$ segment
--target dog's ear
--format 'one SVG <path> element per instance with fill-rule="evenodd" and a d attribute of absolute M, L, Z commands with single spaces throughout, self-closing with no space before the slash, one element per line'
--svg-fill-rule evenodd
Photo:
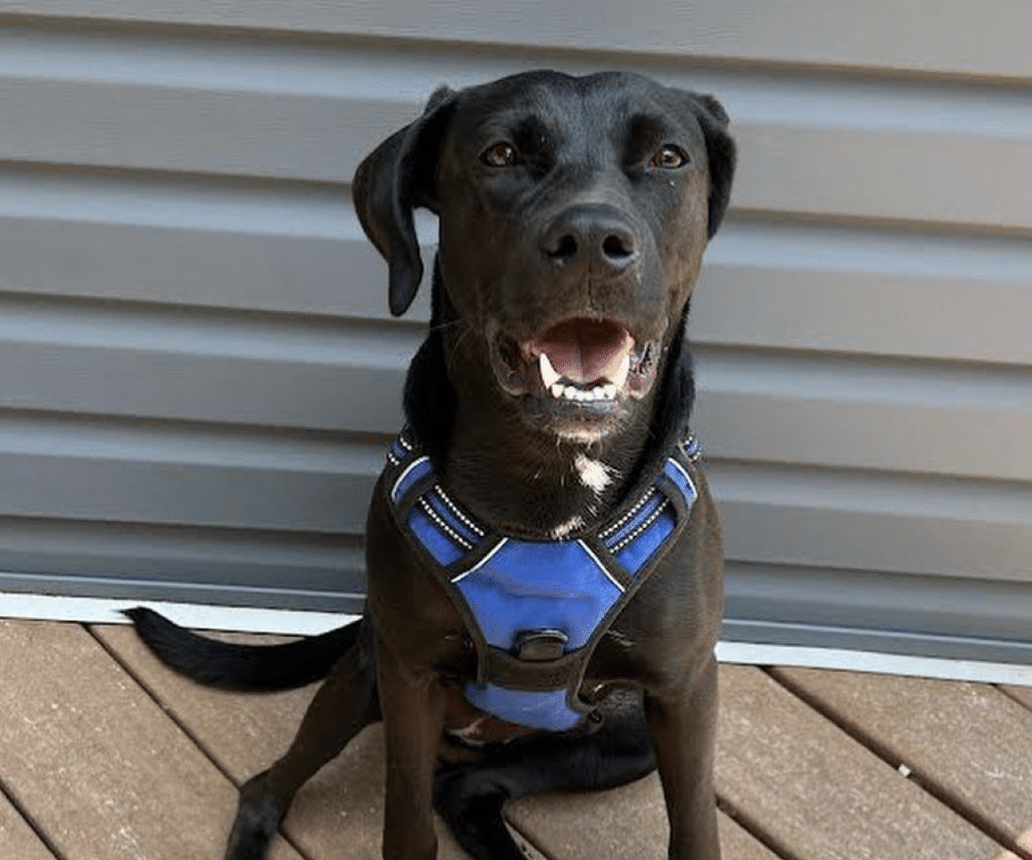
<path fill-rule="evenodd" d="M 423 275 L 423 266 L 413 219 L 413 211 L 420 206 L 435 210 L 435 185 L 438 149 L 454 105 L 456 92 L 441 86 L 431 97 L 421 117 L 392 135 L 367 156 L 357 168 L 353 185 L 354 202 L 360 222 L 367 236 L 387 262 L 389 269 L 389 304 L 392 315 L 400 316 L 408 309 L 416 294 Z"/>
<path fill-rule="evenodd" d="M 710 95 L 693 94 L 696 115 L 704 133 L 705 137 L 710 178 L 708 235 L 711 239 L 722 222 L 728 206 L 736 160 L 736 145 L 728 130 L 730 119 L 724 108 L 717 99 Z"/>

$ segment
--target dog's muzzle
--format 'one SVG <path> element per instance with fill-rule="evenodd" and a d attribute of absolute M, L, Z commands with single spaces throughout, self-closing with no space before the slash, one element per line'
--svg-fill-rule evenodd
<path fill-rule="evenodd" d="M 512 396 L 533 396 L 604 412 L 627 398 L 643 396 L 650 388 L 655 376 L 659 345 L 655 340 L 639 344 L 625 326 L 613 320 L 603 319 L 573 318 L 558 323 L 534 337 L 519 342 L 498 330 L 492 343 L 492 364 L 501 388 Z"/>

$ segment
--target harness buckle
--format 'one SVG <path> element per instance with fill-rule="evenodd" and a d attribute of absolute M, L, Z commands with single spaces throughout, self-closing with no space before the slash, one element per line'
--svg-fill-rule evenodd
<path fill-rule="evenodd" d="M 520 660 L 531 662 L 544 662 L 557 660 L 564 655 L 569 638 L 563 631 L 553 629 L 526 630 L 517 634 L 515 641 L 515 656 Z"/>

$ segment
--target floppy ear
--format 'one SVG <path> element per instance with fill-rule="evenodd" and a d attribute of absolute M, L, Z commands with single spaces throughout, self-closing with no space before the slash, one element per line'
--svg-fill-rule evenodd
<path fill-rule="evenodd" d="M 360 222 L 367 236 L 387 262 L 389 269 L 389 304 L 392 315 L 403 315 L 415 297 L 423 275 L 423 266 L 413 220 L 413 210 L 421 206 L 435 210 L 434 190 L 439 143 L 454 106 L 455 92 L 443 86 L 433 94 L 420 118 L 392 135 L 367 156 L 357 168 L 353 184 L 354 202 Z"/>
<path fill-rule="evenodd" d="M 693 94 L 696 107 L 696 114 L 705 136 L 709 172 L 710 176 L 708 237 L 712 238 L 722 222 L 728 206 L 736 160 L 736 146 L 728 130 L 729 116 L 718 100 L 710 95 Z"/>

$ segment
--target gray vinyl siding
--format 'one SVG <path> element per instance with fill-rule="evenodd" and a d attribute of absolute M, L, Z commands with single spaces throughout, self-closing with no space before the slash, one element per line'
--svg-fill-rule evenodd
<path fill-rule="evenodd" d="M 364 507 L 386 443 L 400 423 L 399 385 L 427 317 L 425 293 L 410 318 L 391 320 L 385 307 L 385 267 L 363 238 L 350 204 L 350 177 L 359 159 L 386 134 L 412 118 L 435 85 L 464 85 L 525 68 L 629 68 L 719 95 L 733 116 L 742 153 L 732 212 L 710 249 L 692 309 L 700 391 L 695 420 L 727 527 L 729 638 L 1023 659 L 1032 637 L 1032 83 L 1026 5 L 816 0 L 617 4 L 562 0 L 531 14 L 507 3 L 327 3 L 286 0 L 156 3 L 141 0 L 0 2 L 0 589 L 346 610 L 361 605 Z"/>

